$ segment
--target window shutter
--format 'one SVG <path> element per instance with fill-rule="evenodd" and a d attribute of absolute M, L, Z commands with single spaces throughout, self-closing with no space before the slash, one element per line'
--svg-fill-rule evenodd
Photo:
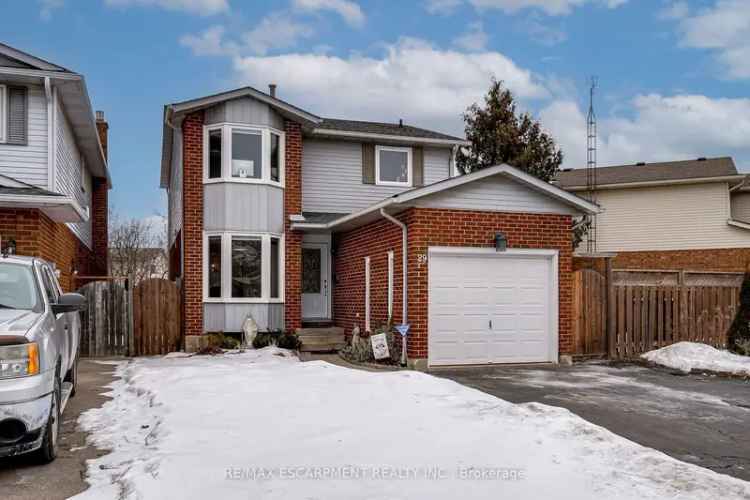
<path fill-rule="evenodd" d="M 412 149 L 412 153 L 413 187 L 420 187 L 424 185 L 424 174 L 423 147 L 415 147 Z"/>
<path fill-rule="evenodd" d="M 362 143 L 362 180 L 363 184 L 375 184 L 375 148 L 374 144 L 366 143 Z"/>
<path fill-rule="evenodd" d="M 10 144 L 27 144 L 27 93 L 26 88 L 20 87 L 8 87 L 8 118 L 7 141 Z"/>

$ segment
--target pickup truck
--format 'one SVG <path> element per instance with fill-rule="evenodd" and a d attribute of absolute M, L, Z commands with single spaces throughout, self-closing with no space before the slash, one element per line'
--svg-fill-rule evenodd
<path fill-rule="evenodd" d="M 39 258 L 2 255 L 0 259 L 0 457 L 34 452 L 40 462 L 46 463 L 55 460 L 61 415 L 69 397 L 75 394 L 81 323 L 78 311 L 85 309 L 86 301 L 83 296 L 73 293 L 63 293 L 52 265 Z"/>

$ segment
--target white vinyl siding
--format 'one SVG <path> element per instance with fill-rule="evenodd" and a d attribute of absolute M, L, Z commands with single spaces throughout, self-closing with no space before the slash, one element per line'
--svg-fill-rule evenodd
<path fill-rule="evenodd" d="M 47 105 L 44 90 L 41 86 L 28 86 L 28 136 L 26 145 L 16 145 L 0 143 L 0 174 L 42 188 L 48 188 L 47 137 Z"/>
<path fill-rule="evenodd" d="M 89 171 L 85 171 L 83 176 L 81 175 L 82 161 L 82 155 L 76 144 L 72 128 L 58 100 L 55 112 L 56 168 L 55 177 L 56 191 L 74 198 L 85 211 L 88 206 L 90 211 L 91 203 L 92 181 Z M 91 216 L 87 221 L 78 223 L 68 223 L 67 225 L 86 246 L 92 248 L 92 237 Z"/>
<path fill-rule="evenodd" d="M 172 151 L 172 161 L 170 167 L 170 175 L 169 186 L 167 190 L 168 198 L 168 209 L 169 219 L 168 223 L 169 229 L 169 243 L 170 247 L 174 243 L 177 233 L 181 230 L 183 217 L 182 184 L 182 134 L 180 130 L 176 130 L 173 136 Z"/>
<path fill-rule="evenodd" d="M 731 196 L 731 206 L 732 218 L 741 222 L 750 223 L 750 192 L 740 192 Z"/>
<path fill-rule="evenodd" d="M 362 144 L 357 142 L 324 140 L 304 140 L 303 145 L 302 172 L 302 205 L 305 212 L 349 213 L 363 208 L 411 188 L 405 187 L 364 184 L 362 180 Z M 450 148 L 424 148 L 424 184 L 440 181 L 449 177 Z"/>
<path fill-rule="evenodd" d="M 597 199 L 604 211 L 597 217 L 597 251 L 681 250 L 690 249 L 733 248 L 750 247 L 750 231 L 730 226 L 726 223 L 730 216 L 730 196 L 727 183 L 706 183 L 699 184 L 612 190 L 602 190 L 597 193 Z M 584 242 L 579 248 L 585 248 Z"/>
<path fill-rule="evenodd" d="M 448 191 L 435 194 L 418 201 L 417 206 L 425 208 L 458 209 L 468 210 L 514 212 L 537 213 L 554 213 L 574 215 L 576 211 L 568 205 L 558 201 L 548 195 L 533 190 L 517 182 L 501 176 L 495 176 L 475 182 L 469 183 Z"/>

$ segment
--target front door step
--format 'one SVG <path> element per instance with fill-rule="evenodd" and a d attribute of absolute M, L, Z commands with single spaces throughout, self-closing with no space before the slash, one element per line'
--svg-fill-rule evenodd
<path fill-rule="evenodd" d="M 323 328 L 317 327 L 311 328 L 301 328 L 297 329 L 297 333 L 302 343 L 300 349 L 303 352 L 328 352 L 337 351 L 343 348 L 346 344 L 344 332 L 344 328 L 338 327 L 327 327 Z"/>

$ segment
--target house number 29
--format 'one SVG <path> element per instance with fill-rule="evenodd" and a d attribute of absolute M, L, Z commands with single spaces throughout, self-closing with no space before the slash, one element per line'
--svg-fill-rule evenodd
<path fill-rule="evenodd" d="M 427 254 L 419 253 L 421 254 L 417 254 L 417 262 L 419 266 L 426 264 L 428 259 Z"/>

